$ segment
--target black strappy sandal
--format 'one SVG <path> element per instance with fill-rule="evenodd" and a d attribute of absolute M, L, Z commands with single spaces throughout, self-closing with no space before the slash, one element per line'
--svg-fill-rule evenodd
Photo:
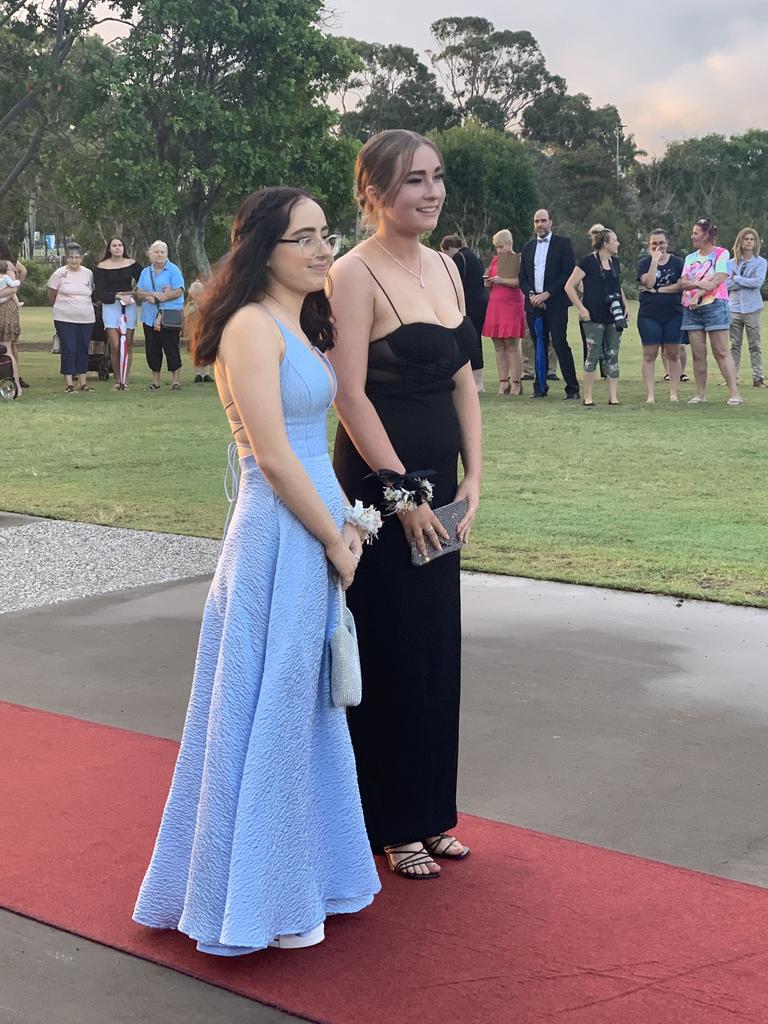
<path fill-rule="evenodd" d="M 511 389 L 510 378 L 501 379 L 500 377 L 499 382 L 501 384 L 505 384 L 506 386 L 504 389 L 498 392 L 499 395 L 510 395 Z"/>
<path fill-rule="evenodd" d="M 462 860 L 471 853 L 470 848 L 464 846 L 456 837 L 444 833 L 431 840 L 424 839 L 423 842 L 424 847 L 433 858 L 440 858 L 450 860 Z M 464 851 L 459 854 L 452 854 L 448 852 L 455 843 Z M 446 840 L 450 840 L 441 852 L 439 849 L 440 845 Z"/>
<path fill-rule="evenodd" d="M 410 873 L 407 869 L 434 863 L 434 858 L 427 853 L 426 849 L 409 852 L 404 850 L 400 847 L 385 847 L 384 851 L 389 869 L 400 876 L 410 880 L 423 880 L 440 877 L 438 872 L 418 873 Z M 404 853 L 408 854 L 395 863 L 391 857 Z"/>

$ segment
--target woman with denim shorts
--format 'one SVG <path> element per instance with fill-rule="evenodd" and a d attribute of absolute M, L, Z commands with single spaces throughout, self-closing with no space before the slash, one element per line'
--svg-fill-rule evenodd
<path fill-rule="evenodd" d="M 638 323 L 643 353 L 642 371 L 647 393 L 647 404 L 655 403 L 654 393 L 656 360 L 660 350 L 665 353 L 670 389 L 670 401 L 678 402 L 678 387 L 682 374 L 681 350 L 684 337 L 681 331 L 682 309 L 680 293 L 662 293 L 662 288 L 678 283 L 685 264 L 680 257 L 668 251 L 669 239 L 666 231 L 660 228 L 652 230 L 648 239 L 648 255 L 642 256 L 637 265 L 636 276 L 640 285 Z"/>
<path fill-rule="evenodd" d="M 111 359 L 114 376 L 113 390 L 119 391 L 128 390 L 128 379 L 132 363 L 134 333 L 137 321 L 137 306 L 132 292 L 143 269 L 138 262 L 127 256 L 125 246 L 121 238 L 115 236 L 108 241 L 105 251 L 94 273 L 94 299 L 101 302 L 103 322 L 109 340 Z M 120 374 L 120 319 L 124 311 L 126 319 L 124 374 Z"/>
<path fill-rule="evenodd" d="M 736 369 L 730 350 L 730 320 L 727 282 L 729 255 L 728 249 L 717 245 L 717 225 L 710 219 L 704 218 L 694 223 L 691 239 L 696 249 L 686 257 L 681 278 L 676 284 L 661 288 L 662 292 L 682 291 L 683 318 L 681 329 L 688 334 L 693 359 L 696 393 L 688 404 L 700 404 L 706 400 L 707 369 L 707 353 L 706 342 L 708 334 L 712 351 L 729 391 L 728 406 L 739 406 L 743 402 L 738 387 Z"/>

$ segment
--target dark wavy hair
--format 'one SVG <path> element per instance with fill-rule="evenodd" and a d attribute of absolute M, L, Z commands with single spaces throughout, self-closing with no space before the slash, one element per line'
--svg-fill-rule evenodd
<path fill-rule="evenodd" d="M 99 262 L 105 261 L 111 258 L 111 253 L 110 249 L 112 241 L 116 240 L 120 241 L 123 246 L 123 258 L 130 258 L 127 252 L 127 248 L 123 240 L 120 236 L 113 236 L 107 240 L 105 250 Z"/>
<path fill-rule="evenodd" d="M 268 279 L 268 262 L 279 240 L 287 230 L 294 207 L 303 199 L 317 200 L 309 192 L 297 187 L 280 186 L 262 189 L 248 196 L 239 209 L 232 226 L 230 251 L 217 265 L 200 298 L 188 346 L 195 366 L 215 363 L 224 328 L 231 317 L 243 306 L 264 299 Z M 334 345 L 334 328 L 328 296 L 323 290 L 306 294 L 300 319 L 302 329 L 311 343 L 324 352 Z"/>

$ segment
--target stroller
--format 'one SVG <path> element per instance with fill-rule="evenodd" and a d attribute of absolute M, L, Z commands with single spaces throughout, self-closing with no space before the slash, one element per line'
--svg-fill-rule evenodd
<path fill-rule="evenodd" d="M 108 380 L 112 369 L 109 341 L 104 327 L 100 303 L 94 303 L 95 321 L 89 344 L 88 372 L 97 372 L 99 380 Z M 59 336 L 55 333 L 51 350 L 51 354 L 59 354 L 60 350 Z"/>
<path fill-rule="evenodd" d="M 5 345 L 0 344 L 0 401 L 10 401 L 16 398 L 18 394 L 18 386 L 17 386 L 13 360 Z"/>
<path fill-rule="evenodd" d="M 101 303 L 94 304 L 96 318 L 90 341 L 89 348 L 88 371 L 97 371 L 99 380 L 108 380 L 112 369 L 109 340 L 103 322 L 101 307 Z"/>

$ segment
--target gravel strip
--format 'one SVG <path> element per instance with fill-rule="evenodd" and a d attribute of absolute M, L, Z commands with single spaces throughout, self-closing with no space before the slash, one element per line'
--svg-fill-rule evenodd
<path fill-rule="evenodd" d="M 208 574 L 215 568 L 220 541 L 208 539 L 47 520 L 43 520 L 0 531 L 0 555 L 4 569 L 0 586 L 0 614 L 86 597 Z"/>

